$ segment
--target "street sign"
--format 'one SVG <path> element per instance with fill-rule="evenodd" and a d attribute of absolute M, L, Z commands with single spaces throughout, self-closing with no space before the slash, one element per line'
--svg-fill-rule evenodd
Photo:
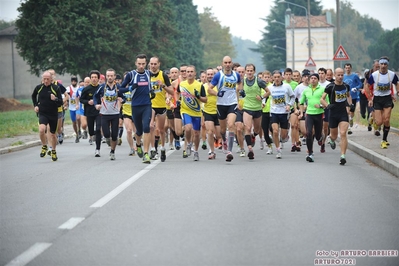
<path fill-rule="evenodd" d="M 340 45 L 335 53 L 335 54 L 333 58 L 334 61 L 339 61 L 350 60 L 350 59 L 347 53 L 343 47 L 344 46 Z"/>
<path fill-rule="evenodd" d="M 316 65 L 316 64 L 312 58 L 313 57 L 309 57 L 309 58 L 306 63 L 305 66 L 306 67 L 315 67 Z"/>

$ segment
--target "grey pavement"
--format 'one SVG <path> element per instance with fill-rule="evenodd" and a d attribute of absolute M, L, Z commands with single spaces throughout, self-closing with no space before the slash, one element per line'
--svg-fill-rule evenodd
<path fill-rule="evenodd" d="M 391 128 L 388 138 L 390 145 L 388 149 L 381 149 L 380 144 L 382 136 L 378 137 L 374 135 L 374 131 L 369 132 L 365 126 L 360 125 L 353 128 L 353 134 L 348 136 L 348 148 L 354 152 L 397 177 L 399 177 L 399 129 Z M 0 139 L 0 154 L 4 154 L 9 152 L 13 152 L 40 145 L 40 142 L 38 138 L 38 134 L 31 134 L 9 138 Z M 64 130 L 66 138 L 72 137 L 73 130 L 71 125 L 66 125 Z"/>

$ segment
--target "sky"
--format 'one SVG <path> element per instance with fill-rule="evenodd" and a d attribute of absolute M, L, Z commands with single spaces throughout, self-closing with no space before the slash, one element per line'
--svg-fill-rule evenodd
<path fill-rule="evenodd" d="M 261 19 L 267 17 L 274 1 L 272 0 L 246 0 L 233 3 L 231 0 L 193 0 L 193 4 L 197 5 L 199 14 L 203 12 L 204 7 L 211 7 L 214 15 L 220 22 L 222 26 L 230 27 L 230 33 L 234 36 L 251 40 L 257 43 L 262 37 L 262 32 L 267 23 Z M 380 21 L 382 25 L 383 29 L 391 30 L 399 27 L 399 0 L 348 0 L 357 11 L 362 15 L 367 15 Z M 0 19 L 8 21 L 16 19 L 18 15 L 17 9 L 21 0 L 0 0 Z M 321 3 L 325 9 L 335 9 L 336 0 L 321 0 Z"/>

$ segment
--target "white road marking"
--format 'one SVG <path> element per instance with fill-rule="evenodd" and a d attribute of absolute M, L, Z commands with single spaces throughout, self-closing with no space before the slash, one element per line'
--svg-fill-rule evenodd
<path fill-rule="evenodd" d="M 138 173 L 131 177 L 106 195 L 100 199 L 90 206 L 92 208 L 98 208 L 102 207 L 123 191 L 148 172 L 160 163 L 161 163 L 160 159 L 157 160 L 153 161 L 152 160 L 150 165 L 149 165 L 144 169 L 138 172 Z M 167 156 L 174 152 L 174 150 L 170 150 L 166 152 Z"/>
<path fill-rule="evenodd" d="M 7 264 L 5 265 L 8 266 L 23 266 L 27 264 L 47 249 L 53 244 L 50 243 L 35 243 L 34 245 L 11 261 Z"/>
<path fill-rule="evenodd" d="M 84 220 L 86 218 L 80 217 L 73 217 L 71 218 L 63 224 L 57 228 L 61 229 L 65 229 L 70 230 L 72 229 Z"/>

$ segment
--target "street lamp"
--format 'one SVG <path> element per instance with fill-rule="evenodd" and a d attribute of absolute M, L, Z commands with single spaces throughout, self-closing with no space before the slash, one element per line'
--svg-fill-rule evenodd
<path fill-rule="evenodd" d="M 308 28 L 308 51 L 309 59 L 311 56 L 311 37 L 310 16 L 310 10 L 309 10 L 305 7 L 301 5 L 296 4 L 285 0 L 281 0 L 277 2 L 280 3 L 284 3 L 291 4 L 298 7 L 305 9 L 306 13 Z"/>
<path fill-rule="evenodd" d="M 282 47 L 275 45 L 273 45 L 273 48 L 280 49 L 286 51 L 286 49 Z"/>

